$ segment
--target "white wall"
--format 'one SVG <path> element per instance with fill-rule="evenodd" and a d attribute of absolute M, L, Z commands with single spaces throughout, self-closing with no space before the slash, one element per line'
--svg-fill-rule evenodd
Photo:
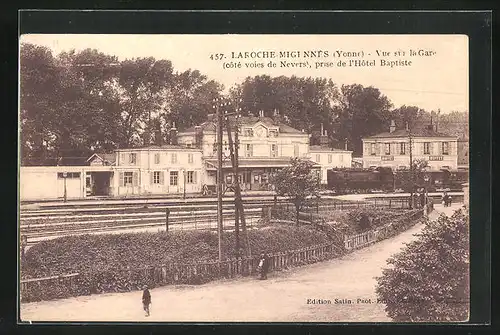
<path fill-rule="evenodd" d="M 73 199 L 82 198 L 86 195 L 85 184 L 85 167 L 74 167 L 76 166 L 67 167 L 57 166 L 53 167 L 42 166 L 38 167 L 20 167 L 19 176 L 19 184 L 20 200 L 31 200 L 56 199 L 64 197 L 64 178 L 58 178 L 58 173 L 69 172 L 73 172 L 80 173 L 79 178 L 66 178 L 66 183 L 67 199 Z"/>
<path fill-rule="evenodd" d="M 115 183 L 117 191 L 116 195 L 153 194 L 167 194 L 176 193 L 176 194 L 201 192 L 203 163 L 201 150 L 187 149 L 174 150 L 170 149 L 132 150 L 120 151 L 120 157 L 116 171 Z M 120 172 L 131 172 L 136 174 L 137 185 L 127 186 L 120 185 Z M 134 152 L 137 154 L 137 160 L 135 165 L 129 164 L 128 155 Z M 170 184 L 170 178 L 171 172 L 177 172 L 177 185 Z M 188 171 L 196 172 L 196 176 L 193 183 L 189 183 L 188 175 Z M 160 183 L 153 183 L 154 172 L 159 172 L 160 179 Z M 159 158 L 159 161 L 156 160 L 156 154 Z M 186 182 L 184 185 L 184 178 L 186 178 Z"/>
<path fill-rule="evenodd" d="M 352 163 L 352 151 L 319 151 L 311 150 L 309 156 L 311 160 L 321 165 L 321 184 L 327 184 L 327 171 L 332 168 L 350 168 Z M 330 162 L 329 156 L 331 158 Z"/>
<path fill-rule="evenodd" d="M 363 140 L 363 167 L 368 168 L 371 166 L 382 166 L 396 168 L 403 166 L 409 167 L 409 139 L 387 139 L 373 140 L 369 140 Z M 414 160 L 419 159 L 427 160 L 430 170 L 439 170 L 446 166 L 453 170 L 458 169 L 457 140 L 452 139 L 420 138 L 413 138 L 412 155 Z M 449 154 L 443 154 L 441 151 L 442 142 L 449 142 Z M 375 143 L 380 146 L 375 155 L 371 155 L 371 143 Z M 399 143 L 406 142 L 406 154 L 401 156 Z M 391 155 L 385 155 L 385 143 L 391 143 Z M 429 154 L 424 154 L 424 142 L 431 143 Z M 390 160 L 383 160 L 383 156 L 389 156 Z"/>

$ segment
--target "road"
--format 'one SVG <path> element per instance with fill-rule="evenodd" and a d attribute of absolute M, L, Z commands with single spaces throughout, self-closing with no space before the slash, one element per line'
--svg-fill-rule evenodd
<path fill-rule="evenodd" d="M 186 322 L 391 322 L 384 310 L 384 305 L 376 302 L 375 290 L 376 282 L 375 277 L 380 276 L 388 258 L 402 249 L 404 243 L 416 238 L 412 235 L 421 231 L 423 225 L 417 225 L 393 238 L 385 240 L 337 259 L 309 265 L 283 272 L 271 273 L 267 281 L 261 281 L 251 278 L 218 281 L 198 286 L 181 285 L 160 287 L 151 290 L 152 300 L 151 317 L 145 317 L 142 310 L 141 299 L 142 292 L 114 293 L 73 298 L 55 301 L 21 304 L 21 317 L 23 321 L 109 321 Z M 440 211 L 449 215 L 461 205 L 455 204 L 450 207 L 444 208 L 437 204 L 431 218 L 435 218 Z M 319 299 L 330 300 L 332 304 L 307 304 L 307 299 Z M 351 300 L 352 304 L 335 304 L 335 299 Z M 358 303 L 358 299 L 371 299 L 372 303 Z"/>

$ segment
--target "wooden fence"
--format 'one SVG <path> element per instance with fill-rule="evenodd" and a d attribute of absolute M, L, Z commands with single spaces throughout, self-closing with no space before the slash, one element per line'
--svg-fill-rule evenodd
<path fill-rule="evenodd" d="M 28 301 L 47 300 L 82 295 L 111 292 L 125 292 L 139 289 L 146 284 L 151 287 L 156 287 L 171 284 L 202 284 L 213 280 L 241 276 L 255 275 L 259 259 L 255 257 L 232 259 L 221 262 L 216 261 L 187 264 L 171 263 L 160 266 L 137 269 L 116 269 L 88 274 L 71 274 L 41 278 L 25 279 L 21 280 L 20 287 L 21 301 Z M 269 272 L 278 271 L 339 256 L 348 251 L 358 249 L 385 238 L 392 236 L 414 224 L 417 219 L 432 209 L 432 204 L 426 209 L 401 215 L 403 223 L 399 225 L 390 224 L 377 229 L 371 230 L 365 233 L 347 237 L 344 239 L 345 246 L 333 241 L 325 244 L 268 255 L 270 263 Z"/>
<path fill-rule="evenodd" d="M 417 220 L 429 213 L 433 208 L 432 203 L 420 210 L 395 216 L 399 219 L 396 225 L 392 222 L 381 227 L 376 228 L 360 234 L 349 236 L 345 238 L 345 246 L 346 250 L 351 250 L 361 248 L 386 238 L 393 236 L 402 231 L 407 229 L 412 225 L 416 224 Z"/>
<path fill-rule="evenodd" d="M 41 278 L 27 279 L 21 280 L 20 290 L 21 301 L 26 302 L 100 293 L 113 292 L 125 292 L 140 289 L 144 285 L 155 287 L 171 284 L 201 284 L 217 279 L 256 275 L 257 268 L 259 260 L 259 256 L 249 258 L 233 259 L 220 262 L 216 261 L 188 264 L 171 263 L 156 267 L 151 267 L 139 269 L 121 269 L 111 272 L 100 272 L 92 274 L 74 274 Z M 269 271 L 279 271 L 293 267 L 335 257 L 343 253 L 343 249 L 331 243 L 269 255 Z"/>

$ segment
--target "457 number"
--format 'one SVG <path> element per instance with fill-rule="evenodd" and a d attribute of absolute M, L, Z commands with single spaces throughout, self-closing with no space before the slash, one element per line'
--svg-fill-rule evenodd
<path fill-rule="evenodd" d="M 220 53 L 214 53 L 216 54 L 211 54 L 210 57 L 211 60 L 222 60 L 224 58 L 224 54 Z"/>

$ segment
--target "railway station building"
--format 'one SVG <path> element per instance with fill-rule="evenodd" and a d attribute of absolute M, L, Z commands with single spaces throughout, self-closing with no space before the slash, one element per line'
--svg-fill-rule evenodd
<path fill-rule="evenodd" d="M 125 197 L 172 194 L 178 195 L 207 192 L 214 193 L 217 180 L 217 161 L 216 122 L 212 114 L 203 123 L 179 132 L 174 127 L 171 144 L 158 146 L 151 145 L 138 148 L 118 149 L 112 153 L 91 155 L 84 166 L 41 166 L 20 168 L 20 200 L 50 200 L 63 198 L 76 199 L 99 197 Z M 328 148 L 326 133 L 322 136 L 320 145 L 310 146 L 310 134 L 261 115 L 238 118 L 238 128 L 239 144 L 239 182 L 243 191 L 253 191 L 272 190 L 270 179 L 272 173 L 288 165 L 292 156 L 310 160 L 320 176 L 322 183 L 327 184 L 327 169 L 337 167 L 351 167 L 352 151 Z M 236 182 L 231 163 L 227 132 L 223 131 L 223 165 L 224 185 L 229 186 Z M 233 131 L 232 136 L 234 141 L 235 135 Z"/>
<path fill-rule="evenodd" d="M 411 137 L 412 148 L 411 146 L 413 160 L 419 159 L 423 159 L 427 161 L 429 166 L 429 171 L 437 171 L 441 170 L 456 171 L 458 168 L 458 137 L 446 135 L 438 132 L 432 124 L 420 129 L 416 129 L 411 132 L 407 129 L 402 129 L 396 130 L 394 122 L 392 122 L 389 131 L 368 137 L 362 139 L 363 145 L 363 168 L 389 167 L 394 170 L 403 169 L 409 169 L 410 165 L 410 139 Z"/>

